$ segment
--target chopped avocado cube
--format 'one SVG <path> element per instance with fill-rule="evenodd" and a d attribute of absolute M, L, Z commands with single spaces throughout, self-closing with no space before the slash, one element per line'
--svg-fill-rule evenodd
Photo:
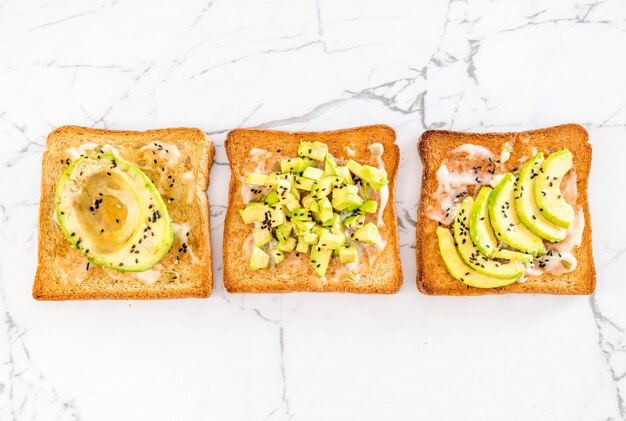
<path fill-rule="evenodd" d="M 388 184 L 387 175 L 386 170 L 376 168 L 365 164 L 362 168 L 363 180 L 367 182 L 375 191 L 379 191 L 382 187 Z"/>
<path fill-rule="evenodd" d="M 315 213 L 319 212 L 319 206 L 318 202 L 313 201 L 310 205 L 308 209 Z"/>
<path fill-rule="evenodd" d="M 258 202 L 250 202 L 244 209 L 239 211 L 240 214 L 245 224 L 249 224 L 257 222 L 261 222 L 265 220 L 266 214 L 269 210 L 268 206 Z"/>
<path fill-rule="evenodd" d="M 522 223 L 538 236 L 552 242 L 559 242 L 563 240 L 567 234 L 567 230 L 549 221 L 542 213 L 536 201 L 535 194 L 536 183 L 543 178 L 543 174 L 540 169 L 544 160 L 543 153 L 539 152 L 525 164 L 520 169 L 518 182 L 514 189 L 516 193 L 515 198 L 515 208 Z M 556 180 L 552 179 L 551 184 Z"/>
<path fill-rule="evenodd" d="M 249 265 L 252 270 L 257 270 L 262 269 L 267 267 L 269 263 L 269 255 L 259 248 L 255 246 L 253 249 Z"/>
<path fill-rule="evenodd" d="M 317 202 L 318 210 L 316 214 L 319 220 L 323 223 L 329 220 L 333 217 L 333 209 L 330 200 L 326 197 L 324 197 Z"/>
<path fill-rule="evenodd" d="M 488 211 L 491 223 L 497 238 L 513 248 L 535 256 L 539 256 L 543 254 L 545 249 L 542 239 L 530 231 L 520 220 L 515 209 L 514 202 L 514 196 L 515 176 L 511 173 L 507 173 L 495 187 L 488 197 Z"/>
<path fill-rule="evenodd" d="M 279 241 L 283 241 L 290 236 L 293 226 L 292 222 L 287 221 L 276 228 L 276 234 Z"/>
<path fill-rule="evenodd" d="M 279 201 L 279 197 L 276 191 L 274 190 L 273 190 L 269 192 L 265 198 L 264 203 L 265 205 L 272 206 L 278 203 Z"/>
<path fill-rule="evenodd" d="M 312 188 L 315 180 L 299 176 L 298 175 L 295 179 L 294 186 L 298 189 L 307 191 L 311 191 Z"/>
<path fill-rule="evenodd" d="M 488 276 L 503 279 L 518 278 L 524 273 L 525 267 L 520 261 L 514 261 L 507 263 L 501 263 L 491 259 L 480 253 L 470 238 L 468 224 L 470 220 L 469 215 L 473 206 L 473 201 L 472 197 L 466 197 L 462 202 L 457 211 L 454 222 L 454 237 L 457 248 L 462 258 L 466 264 L 478 272 Z"/>
<path fill-rule="evenodd" d="M 374 200 L 368 200 L 363 203 L 359 209 L 364 212 L 371 213 L 375 213 L 377 209 L 377 202 Z"/>
<path fill-rule="evenodd" d="M 491 277 L 481 274 L 465 264 L 456 248 L 454 239 L 449 230 L 440 226 L 436 230 L 438 241 L 440 254 L 448 271 L 453 277 L 470 286 L 480 288 L 492 288 L 505 286 L 515 282 L 520 278 L 503 279 Z"/>
<path fill-rule="evenodd" d="M 316 203 L 315 200 L 311 194 L 304 196 L 301 201 L 304 208 L 306 208 L 310 209 L 312 204 L 315 203 Z"/>
<path fill-rule="evenodd" d="M 344 264 L 356 263 L 358 257 L 357 252 L 357 250 L 355 246 L 347 246 L 339 248 L 339 258 L 341 263 Z"/>
<path fill-rule="evenodd" d="M 280 250 L 276 248 L 270 250 L 270 254 L 276 264 L 279 264 L 284 261 L 285 257 L 284 253 Z"/>
<path fill-rule="evenodd" d="M 312 196 L 318 200 L 331 194 L 333 177 L 325 176 L 317 180 L 316 180 L 311 191 Z"/>
<path fill-rule="evenodd" d="M 278 248 L 283 251 L 287 252 L 291 252 L 295 249 L 296 245 L 296 239 L 293 237 L 288 237 L 285 241 L 281 242 L 278 243 Z"/>
<path fill-rule="evenodd" d="M 353 182 L 350 171 L 347 166 L 337 166 L 335 169 L 336 175 L 343 178 L 345 183 L 349 184 L 353 184 Z"/>
<path fill-rule="evenodd" d="M 347 166 L 350 172 L 356 176 L 361 179 L 363 179 L 363 166 L 351 159 L 348 162 Z"/>
<path fill-rule="evenodd" d="M 316 273 L 320 276 L 324 276 L 327 270 L 330 259 L 332 255 L 332 250 L 324 249 L 320 247 L 313 246 L 311 252 L 310 259 L 310 263 Z"/>
<path fill-rule="evenodd" d="M 335 213 L 333 213 L 333 216 L 329 219 L 323 223 L 323 226 L 333 226 L 340 222 L 340 218 L 339 214 Z"/>
<path fill-rule="evenodd" d="M 265 187 L 272 189 L 276 189 L 278 184 L 278 176 L 281 174 L 279 173 L 274 172 L 267 175 L 267 178 L 265 183 Z"/>
<path fill-rule="evenodd" d="M 338 165 L 337 164 L 335 160 L 330 154 L 326 154 L 325 159 L 325 165 L 324 174 L 333 176 L 336 175 L 336 169 Z"/>
<path fill-rule="evenodd" d="M 261 247 L 269 242 L 273 239 L 271 231 L 267 228 L 257 228 L 253 230 L 253 234 L 255 239 L 255 246 Z"/>
<path fill-rule="evenodd" d="M 510 250 L 504 249 L 500 249 L 502 250 L 497 250 L 495 254 L 494 253 L 494 258 L 504 259 L 509 260 L 517 260 L 530 263 L 534 259 L 531 255 Z"/>
<path fill-rule="evenodd" d="M 281 171 L 283 174 L 288 173 L 299 173 L 303 170 L 304 162 L 302 158 L 289 158 L 281 160 L 280 165 Z"/>
<path fill-rule="evenodd" d="M 357 241 L 372 244 L 377 244 L 379 241 L 379 230 L 377 226 L 373 223 L 369 222 L 362 227 L 356 230 L 351 238 Z"/>
<path fill-rule="evenodd" d="M 493 188 L 484 185 L 480 190 L 472 207 L 470 212 L 469 219 L 470 236 L 477 249 L 484 255 L 491 258 L 497 249 L 498 242 L 492 228 L 488 213 L 488 198 Z"/>
<path fill-rule="evenodd" d="M 345 211 L 351 211 L 356 209 L 360 207 L 363 203 L 363 199 L 357 194 L 353 194 L 346 191 L 339 194 L 334 194 L 332 200 L 332 207 L 340 212 Z"/>
<path fill-rule="evenodd" d="M 307 167 L 302 174 L 302 176 L 309 179 L 316 180 L 320 179 L 324 174 L 324 171 L 320 169 L 313 167 Z"/>
<path fill-rule="evenodd" d="M 332 232 L 327 228 L 323 228 L 325 227 L 319 225 L 315 225 L 312 229 L 311 231 L 320 237 L 321 236 L 324 234 Z"/>
<path fill-rule="evenodd" d="M 276 227 L 286 222 L 286 219 L 284 211 L 280 207 L 276 206 L 277 207 L 270 208 L 270 226 L 272 227 Z"/>
<path fill-rule="evenodd" d="M 268 176 L 268 175 L 260 173 L 250 173 L 245 177 L 244 182 L 246 184 L 260 186 L 265 186 Z"/>
<path fill-rule="evenodd" d="M 303 237 L 299 237 L 298 240 L 296 248 L 296 252 L 303 253 L 307 253 L 309 249 L 309 244 L 304 241 Z"/>
<path fill-rule="evenodd" d="M 343 220 L 343 224 L 347 227 L 353 229 L 357 229 L 363 226 L 364 225 L 365 217 L 364 215 L 353 215 L 348 217 Z"/>
<path fill-rule="evenodd" d="M 297 200 L 293 200 L 288 202 L 284 205 L 289 211 L 291 211 L 299 207 L 300 206 L 298 201 Z"/>
<path fill-rule="evenodd" d="M 546 219 L 560 227 L 565 228 L 569 227 L 574 215 L 574 211 L 572 207 L 562 196 L 560 188 L 561 183 L 564 176 L 573 166 L 573 160 L 572 153 L 567 149 L 563 149 L 548 156 L 541 166 L 540 173 L 536 178 L 534 195 L 540 211 Z"/>
<path fill-rule="evenodd" d="M 318 240 L 318 235 L 314 233 L 308 233 L 302 236 L 302 237 L 304 241 L 308 244 L 316 244 Z"/>
<path fill-rule="evenodd" d="M 288 180 L 284 179 L 278 179 L 277 182 L 277 189 L 276 189 L 280 197 L 290 192 L 292 183 Z"/>
<path fill-rule="evenodd" d="M 299 157 L 307 157 L 315 160 L 320 161 L 324 160 L 328 150 L 328 148 L 326 144 L 319 142 L 311 142 L 303 141 L 299 143 L 298 152 Z"/>
<path fill-rule="evenodd" d="M 310 221 L 312 220 L 311 216 L 311 212 L 307 209 L 303 208 L 295 208 L 291 213 L 291 219 L 294 221 Z"/>
<path fill-rule="evenodd" d="M 333 250 L 338 248 L 344 243 L 344 239 L 340 236 L 335 234 L 328 233 L 324 233 L 319 237 L 318 244 L 321 248 L 325 249 L 329 249 Z"/>
<path fill-rule="evenodd" d="M 316 225 L 314 221 L 304 221 L 292 220 L 294 233 L 299 236 L 303 235 L 311 231 L 312 228 Z"/>

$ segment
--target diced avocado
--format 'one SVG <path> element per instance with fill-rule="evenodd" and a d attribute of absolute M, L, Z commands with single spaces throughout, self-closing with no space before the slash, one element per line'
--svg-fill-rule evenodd
<path fill-rule="evenodd" d="M 331 218 L 324 222 L 323 221 L 323 226 L 332 226 L 340 222 L 340 218 L 339 214 L 335 213 L 333 213 Z"/>
<path fill-rule="evenodd" d="M 284 179 L 278 179 L 277 182 L 277 187 L 276 189 L 278 194 L 281 198 L 285 195 L 289 193 L 290 193 L 292 183 L 288 180 Z"/>
<path fill-rule="evenodd" d="M 372 244 L 377 244 L 379 240 L 379 230 L 377 226 L 370 222 L 355 231 L 352 237 L 355 241 L 357 241 Z"/>
<path fill-rule="evenodd" d="M 342 189 L 341 193 L 333 194 L 332 201 L 332 207 L 337 210 L 341 212 L 346 211 L 352 211 L 360 207 L 364 203 L 363 199 L 358 194 L 354 194 L 350 193 L 347 190 L 343 191 Z"/>
<path fill-rule="evenodd" d="M 293 229 L 297 236 L 303 235 L 307 233 L 316 225 L 314 221 L 304 221 L 292 220 L 293 228 Z"/>
<path fill-rule="evenodd" d="M 314 198 L 311 194 L 305 196 L 301 199 L 302 205 L 305 209 L 306 208 L 310 209 L 312 204 L 316 202 Z"/>
<path fill-rule="evenodd" d="M 502 259 L 527 262 L 529 263 L 532 262 L 533 258 L 531 255 L 510 250 L 504 249 L 500 249 L 494 254 L 494 258 L 498 258 Z"/>
<path fill-rule="evenodd" d="M 301 253 L 307 253 L 309 249 L 309 244 L 304 241 L 303 237 L 299 237 L 298 240 L 296 248 L 296 252 Z"/>
<path fill-rule="evenodd" d="M 276 264 L 279 264 L 283 262 L 285 258 L 285 256 L 283 252 L 277 248 L 274 248 L 270 250 L 270 254 Z"/>
<path fill-rule="evenodd" d="M 492 288 L 505 286 L 515 282 L 520 278 L 504 279 L 491 277 L 481 274 L 465 264 L 457 249 L 452 235 L 449 230 L 439 226 L 436 230 L 438 241 L 440 254 L 448 271 L 455 279 L 459 280 L 467 285 L 478 288 Z"/>
<path fill-rule="evenodd" d="M 317 234 L 309 232 L 309 233 L 304 234 L 302 237 L 304 241 L 308 244 L 317 244 L 319 238 Z"/>
<path fill-rule="evenodd" d="M 315 181 L 313 187 L 311 191 L 311 195 L 318 200 L 329 195 L 331 193 L 332 187 L 333 177 L 328 176 L 324 176 L 319 179 Z"/>
<path fill-rule="evenodd" d="M 367 182 L 375 191 L 379 191 L 384 186 L 388 184 L 387 175 L 386 171 L 381 169 L 376 168 L 368 165 L 363 165 L 362 170 L 363 180 Z"/>
<path fill-rule="evenodd" d="M 280 161 L 281 172 L 284 174 L 287 173 L 295 174 L 293 173 L 299 173 L 303 170 L 304 162 L 302 158 L 287 158 Z"/>
<path fill-rule="evenodd" d="M 344 243 L 344 239 L 340 236 L 335 234 L 328 233 L 324 233 L 319 237 L 318 244 L 321 248 L 333 250 L 338 248 Z"/>
<path fill-rule="evenodd" d="M 300 193 L 298 189 L 295 184 L 295 178 L 294 181 L 291 185 L 291 189 L 290 191 L 297 201 L 300 201 L 301 197 Z"/>
<path fill-rule="evenodd" d="M 461 256 L 467 265 L 471 267 L 478 272 L 491 277 L 505 279 L 518 278 L 524 273 L 525 267 L 520 261 L 512 261 L 508 263 L 501 263 L 490 259 L 486 256 L 480 253 L 474 245 L 469 234 L 469 215 L 473 205 L 473 199 L 467 196 L 462 202 L 457 211 L 454 222 L 454 238 Z"/>
<path fill-rule="evenodd" d="M 563 149 L 548 156 L 541 166 L 540 173 L 536 178 L 535 183 L 535 199 L 541 213 L 551 222 L 563 228 L 568 228 L 573 218 L 574 212 L 572 206 L 566 202 L 561 193 L 560 187 L 563 177 L 573 166 L 573 160 L 571 152 L 567 149 Z"/>
<path fill-rule="evenodd" d="M 363 212 L 370 213 L 375 213 L 377 210 L 377 202 L 374 200 L 366 200 L 361 206 L 359 209 Z"/>
<path fill-rule="evenodd" d="M 276 227 L 276 235 L 278 240 L 281 241 L 285 241 L 285 239 L 289 237 L 293 228 L 293 223 L 288 221 Z"/>
<path fill-rule="evenodd" d="M 288 237 L 285 241 L 281 242 L 278 243 L 278 248 L 283 251 L 287 252 L 291 252 L 295 249 L 296 245 L 296 239 L 293 237 Z"/>
<path fill-rule="evenodd" d="M 328 148 L 326 144 L 319 142 L 313 142 L 301 141 L 298 148 L 298 155 L 301 157 L 307 157 L 315 160 L 320 161 L 324 160 L 328 150 Z"/>
<path fill-rule="evenodd" d="M 327 270 L 330 259 L 332 254 L 332 250 L 322 249 L 321 247 L 313 246 L 311 250 L 310 263 L 316 273 L 320 276 L 324 276 Z"/>
<path fill-rule="evenodd" d="M 310 203 L 309 209 L 310 211 L 315 213 L 319 212 L 319 207 L 318 202 L 314 201 Z"/>
<path fill-rule="evenodd" d="M 298 201 L 294 199 L 295 200 L 288 201 L 284 206 L 288 209 L 286 210 L 292 211 L 300 206 L 300 205 Z"/>
<path fill-rule="evenodd" d="M 263 269 L 267 267 L 269 263 L 269 255 L 260 248 L 255 246 L 253 249 L 249 265 L 252 270 L 256 270 Z"/>
<path fill-rule="evenodd" d="M 302 208 L 296 208 L 298 209 L 294 209 L 291 213 L 291 220 L 294 221 L 310 221 L 312 220 L 311 213 L 308 209 Z"/>
<path fill-rule="evenodd" d="M 350 172 L 356 176 L 361 179 L 363 179 L 363 166 L 351 159 L 348 162 L 347 166 Z"/>
<path fill-rule="evenodd" d="M 565 238 L 567 230 L 551 222 L 544 217 L 537 204 L 534 193 L 536 188 L 537 180 L 544 177 L 540 170 L 543 162 L 543 153 L 539 152 L 520 169 L 517 185 L 514 190 L 516 194 L 515 199 L 515 208 L 520 219 L 533 233 L 549 241 L 556 242 L 562 241 Z"/>
<path fill-rule="evenodd" d="M 255 246 L 261 247 L 271 241 L 273 238 L 271 231 L 267 228 L 266 228 L 260 227 L 262 228 L 258 228 L 254 229 L 253 233 L 255 240 Z"/>
<path fill-rule="evenodd" d="M 329 229 L 317 224 L 312 228 L 311 232 L 312 232 L 318 235 L 318 237 L 319 237 L 326 233 L 330 233 L 331 232 L 330 229 Z"/>
<path fill-rule="evenodd" d="M 363 226 L 364 225 L 365 217 L 364 215 L 353 215 L 348 217 L 343 220 L 343 224 L 347 227 L 353 229 L 357 229 Z"/>
<path fill-rule="evenodd" d="M 264 200 L 264 204 L 269 206 L 273 206 L 279 202 L 279 197 L 276 191 L 272 189 L 267 195 Z"/>
<path fill-rule="evenodd" d="M 239 211 L 240 214 L 245 224 L 249 224 L 257 222 L 261 222 L 265 220 L 266 214 L 269 210 L 269 207 L 259 202 L 250 202 L 244 209 Z"/>
<path fill-rule="evenodd" d="M 327 197 L 324 197 L 317 202 L 318 209 L 317 216 L 322 223 L 323 223 L 329 220 L 333 217 L 333 208 L 330 201 Z"/>
<path fill-rule="evenodd" d="M 355 246 L 347 246 L 339 248 L 339 258 L 341 263 L 343 264 L 347 264 L 354 263 L 357 261 L 358 257 L 357 250 Z"/>
<path fill-rule="evenodd" d="M 274 172 L 267 175 L 267 178 L 265 182 L 265 187 L 272 189 L 276 189 L 278 184 L 278 176 L 281 174 L 279 173 Z"/>
<path fill-rule="evenodd" d="M 284 211 L 280 208 L 280 207 L 276 206 L 274 207 L 269 209 L 270 213 L 270 216 L 269 221 L 270 227 L 276 227 L 284 223 L 285 223 L 286 219 Z"/>
<path fill-rule="evenodd" d="M 295 179 L 294 186 L 298 189 L 307 191 L 311 191 L 312 188 L 315 181 L 315 180 L 299 176 L 298 175 Z"/>
<path fill-rule="evenodd" d="M 171 248 L 174 236 L 169 214 L 162 197 L 147 175 L 134 165 L 111 154 L 101 154 L 80 157 L 72 162 L 65 170 L 57 185 L 54 198 L 55 214 L 60 227 L 69 242 L 93 264 L 114 269 L 121 272 L 143 272 L 154 266 Z"/>
<path fill-rule="evenodd" d="M 519 250 L 534 256 L 538 256 L 544 254 L 544 244 L 540 237 L 531 232 L 520 220 L 515 210 L 514 201 L 514 192 L 515 176 L 511 173 L 506 173 L 490 194 L 488 200 L 488 211 L 491 223 L 497 238 L 512 247 Z"/>
<path fill-rule="evenodd" d="M 336 175 L 343 178 L 345 183 L 349 184 L 353 184 L 352 176 L 351 175 L 350 171 L 347 166 L 337 166 L 335 169 Z"/>
<path fill-rule="evenodd" d="M 330 154 L 326 154 L 325 159 L 325 167 L 324 172 L 326 175 L 330 175 L 332 176 L 337 175 L 336 172 L 337 164 L 335 160 Z"/>
<path fill-rule="evenodd" d="M 245 177 L 244 182 L 245 184 L 261 186 L 264 186 L 267 180 L 268 176 L 268 175 L 260 173 L 250 173 Z"/>
<path fill-rule="evenodd" d="M 469 217 L 470 236 L 477 249 L 484 255 L 491 258 L 497 250 L 498 241 L 492 228 L 488 213 L 488 198 L 492 190 L 489 186 L 482 186 L 471 209 Z"/>
<path fill-rule="evenodd" d="M 307 179 L 317 180 L 321 178 L 324 174 L 324 171 L 320 169 L 313 167 L 307 167 L 302 174 L 302 177 L 309 178 Z"/>

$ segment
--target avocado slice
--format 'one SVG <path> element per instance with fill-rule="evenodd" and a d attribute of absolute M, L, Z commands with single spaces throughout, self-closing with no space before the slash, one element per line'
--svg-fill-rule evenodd
<path fill-rule="evenodd" d="M 503 279 L 519 278 L 524 273 L 525 267 L 520 261 L 512 261 L 508 263 L 501 263 L 490 259 L 486 256 L 480 253 L 470 238 L 468 225 L 469 219 L 469 215 L 473 205 L 473 199 L 467 196 L 462 202 L 458 209 L 454 222 L 454 238 L 461 256 L 467 265 L 471 267 L 478 272 L 488 276 Z"/>
<path fill-rule="evenodd" d="M 449 273 L 456 279 L 470 286 L 480 288 L 492 288 L 505 286 L 516 282 L 519 278 L 504 279 L 496 278 L 484 275 L 467 266 L 461 257 L 457 249 L 452 235 L 449 230 L 439 226 L 436 230 L 438 241 L 440 254 Z"/>
<path fill-rule="evenodd" d="M 502 259 L 527 262 L 528 263 L 532 262 L 533 258 L 531 255 L 510 250 L 504 249 L 500 249 L 494 254 L 494 258 L 498 258 Z"/>
<path fill-rule="evenodd" d="M 168 252 L 173 242 L 173 231 L 167 207 L 153 183 L 140 169 L 130 163 L 111 154 L 81 156 L 71 163 L 66 169 L 58 183 L 55 194 L 55 213 L 61 229 L 74 248 L 82 253 L 90 262 L 100 266 L 113 268 L 121 272 L 140 272 L 148 270 Z"/>
<path fill-rule="evenodd" d="M 560 187 L 563 177 L 573 167 L 573 162 L 572 153 L 567 149 L 563 149 L 548 156 L 540 167 L 540 173 L 536 179 L 534 192 L 536 201 L 540 211 L 544 215 L 546 219 L 562 228 L 568 228 L 573 218 L 574 212 L 572 206 L 567 203 L 561 194 Z"/>
<path fill-rule="evenodd" d="M 515 176 L 511 173 L 506 173 L 490 194 L 488 200 L 488 210 L 491 223 L 497 238 L 512 247 L 534 256 L 539 256 L 543 254 L 545 250 L 542 239 L 529 230 L 520 220 L 515 209 L 514 202 L 514 198 Z"/>
<path fill-rule="evenodd" d="M 483 186 L 480 190 L 472 207 L 470 213 L 469 223 L 471 240 L 475 245 L 479 252 L 488 257 L 491 258 L 497 250 L 498 242 L 490 222 L 488 211 L 488 198 L 492 190 L 489 186 Z"/>
<path fill-rule="evenodd" d="M 525 164 L 521 168 L 519 173 L 518 184 L 515 188 L 515 208 L 518 215 L 523 224 L 527 226 L 533 233 L 551 242 L 557 242 L 561 241 L 566 237 L 567 230 L 547 220 L 540 211 L 535 198 L 535 192 L 537 180 L 543 176 L 540 170 L 544 159 L 541 151 Z"/>

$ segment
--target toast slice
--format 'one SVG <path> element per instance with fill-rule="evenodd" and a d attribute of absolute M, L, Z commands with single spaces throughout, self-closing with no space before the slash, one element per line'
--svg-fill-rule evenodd
<path fill-rule="evenodd" d="M 209 296 L 212 288 L 211 255 L 207 190 L 214 149 L 212 142 L 201 130 L 192 128 L 176 128 L 144 131 L 117 131 L 70 126 L 65 126 L 56 129 L 49 134 L 42 162 L 42 177 L 39 222 L 39 241 L 38 266 L 32 292 L 34 299 L 41 300 L 101 299 L 158 299 Z M 138 167 L 151 178 L 166 203 L 175 233 L 174 243 L 168 253 L 150 270 L 136 274 L 120 272 L 88 263 L 85 257 L 71 245 L 54 219 L 54 196 L 57 183 L 68 164 L 82 153 L 102 150 L 127 160 Z M 163 153 L 157 150 L 157 144 L 164 148 Z M 182 251 L 182 242 L 187 244 Z"/>
<path fill-rule="evenodd" d="M 325 132 L 291 132 L 267 130 L 237 129 L 228 133 L 225 145 L 231 169 L 231 177 L 229 191 L 229 202 L 225 221 L 223 251 L 224 279 L 225 288 L 230 292 L 294 292 L 299 291 L 377 293 L 395 293 L 402 285 L 402 274 L 399 253 L 397 221 L 394 203 L 394 185 L 399 163 L 399 149 L 395 142 L 395 131 L 388 126 L 377 125 Z M 383 145 L 384 151 L 381 157 L 388 175 L 389 185 L 389 197 L 382 216 L 383 224 L 380 233 L 386 245 L 367 270 L 354 282 L 341 275 L 341 264 L 332 258 L 325 278 L 319 277 L 310 266 L 308 254 L 295 257 L 295 264 L 273 266 L 269 269 L 253 271 L 249 268 L 250 252 L 246 244 L 252 233 L 251 225 L 245 225 L 238 212 L 246 204 L 242 195 L 243 180 L 246 174 L 254 171 L 257 164 L 254 158 L 259 150 L 267 151 L 268 162 L 273 163 L 285 158 L 297 156 L 299 141 L 322 142 L 328 144 L 328 150 L 337 160 L 346 161 L 351 158 L 362 164 L 377 165 L 377 160 L 368 150 L 369 144 L 378 143 Z"/>
<path fill-rule="evenodd" d="M 583 127 L 573 124 L 559 126 L 517 133 L 466 133 L 438 130 L 427 131 L 421 137 L 418 144 L 418 152 L 424 168 L 418 214 L 416 246 L 417 262 L 417 286 L 422 293 L 430 295 L 474 295 L 512 293 L 590 294 L 594 291 L 596 279 L 592 248 L 592 230 L 587 195 L 588 184 L 592 155 L 592 149 L 588 141 L 588 133 Z M 449 153 L 464 144 L 477 145 L 488 149 L 496 157 L 502 157 L 497 173 L 513 171 L 533 156 L 535 151 L 542 151 L 545 155 L 567 147 L 573 153 L 573 169 L 576 174 L 578 195 L 575 203 L 582 208 L 584 219 L 584 227 L 581 245 L 572 252 L 578 261 L 578 267 L 571 272 L 555 275 L 544 271 L 540 276 L 527 276 L 524 282 L 517 282 L 501 288 L 485 289 L 470 287 L 455 279 L 449 274 L 439 253 L 438 242 L 435 232 L 439 222 L 431 217 L 431 210 L 441 207 L 436 194 L 439 184 L 437 172 Z M 507 152 L 511 156 L 505 160 Z M 507 150 L 503 156 L 501 152 Z"/>

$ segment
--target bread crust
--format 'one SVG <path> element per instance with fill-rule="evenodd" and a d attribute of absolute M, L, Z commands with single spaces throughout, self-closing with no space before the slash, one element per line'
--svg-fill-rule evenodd
<path fill-rule="evenodd" d="M 142 131 L 124 131 L 88 128 L 76 126 L 62 126 L 52 131 L 46 140 L 47 148 L 42 157 L 41 196 L 39 214 L 38 265 L 32 292 L 33 297 L 38 300 L 136 299 L 156 299 L 198 297 L 209 297 L 212 288 L 211 253 L 208 199 L 206 193 L 209 183 L 209 174 L 215 150 L 212 142 L 203 131 L 193 128 L 173 128 Z M 69 262 L 87 262 L 82 255 L 71 246 L 53 219 L 54 205 L 54 192 L 58 181 L 66 166 L 63 161 L 69 158 L 66 149 L 88 143 L 108 144 L 118 149 L 131 148 L 136 149 L 155 141 L 175 143 L 181 152 L 182 168 L 186 168 L 194 175 L 193 198 L 190 204 L 175 202 L 167 204 L 170 216 L 187 215 L 186 220 L 190 222 L 189 242 L 195 245 L 194 250 L 198 261 L 181 260 L 175 271 L 185 274 L 176 281 L 165 279 L 162 271 L 158 283 L 148 285 L 128 275 L 120 275 L 116 271 L 93 266 L 82 275 L 82 283 L 72 279 L 65 273 L 71 270 Z M 177 250 L 173 247 L 161 261 Z"/>
<path fill-rule="evenodd" d="M 387 294 L 397 292 L 402 285 L 402 271 L 400 263 L 397 220 L 394 202 L 395 194 L 395 181 L 399 164 L 399 149 L 395 142 L 395 131 L 384 124 L 324 132 L 294 132 L 267 130 L 237 129 L 228 133 L 225 145 L 231 169 L 228 207 L 225 221 L 223 251 L 224 277 L 225 288 L 232 293 L 253 292 L 295 292 L 299 291 L 373 293 Z M 317 141 L 327 143 L 330 153 L 339 159 L 353 159 L 363 164 L 376 165 L 376 160 L 368 150 L 368 146 L 373 143 L 380 143 L 384 146 L 383 161 L 389 178 L 389 201 L 383 213 L 384 226 L 380 233 L 386 241 L 386 246 L 367 273 L 362 274 L 359 282 L 353 282 L 347 279 L 326 282 L 314 273 L 308 261 L 308 254 L 301 257 L 293 274 L 281 264 L 268 270 L 253 271 L 249 269 L 247 258 L 242 252 L 246 239 L 251 233 L 251 228 L 243 223 L 237 212 L 245 206 L 241 193 L 243 176 L 255 168 L 248 157 L 253 148 L 269 150 L 277 157 L 282 158 L 297 156 L 297 149 L 300 141 Z M 335 269 L 331 263 L 329 274 Z M 349 156 L 349 147 L 355 153 Z"/>
<path fill-rule="evenodd" d="M 439 130 L 429 130 L 422 134 L 417 146 L 419 155 L 424 167 L 419 205 L 416 237 L 417 287 L 423 293 L 429 295 L 474 295 L 516 293 L 574 294 L 591 294 L 595 288 L 596 278 L 592 247 L 592 230 L 588 202 L 588 181 L 592 157 L 592 148 L 588 140 L 588 133 L 583 127 L 575 124 L 567 124 L 558 126 L 522 132 L 494 133 L 468 133 Z M 467 143 L 484 146 L 498 157 L 506 141 L 514 148 L 510 158 L 505 164 L 507 172 L 520 166 L 520 157 L 531 158 L 533 146 L 546 155 L 566 147 L 572 152 L 574 165 L 577 176 L 578 197 L 577 202 L 583 209 L 585 224 L 581 246 L 572 252 L 578 260 L 578 267 L 572 272 L 557 275 L 546 273 L 536 277 L 527 277 L 525 281 L 500 288 L 482 289 L 468 286 L 455 279 L 448 273 L 440 256 L 435 232 L 438 222 L 426 216 L 427 207 L 435 203 L 434 193 L 437 189 L 438 183 L 436 172 L 449 151 Z"/>

